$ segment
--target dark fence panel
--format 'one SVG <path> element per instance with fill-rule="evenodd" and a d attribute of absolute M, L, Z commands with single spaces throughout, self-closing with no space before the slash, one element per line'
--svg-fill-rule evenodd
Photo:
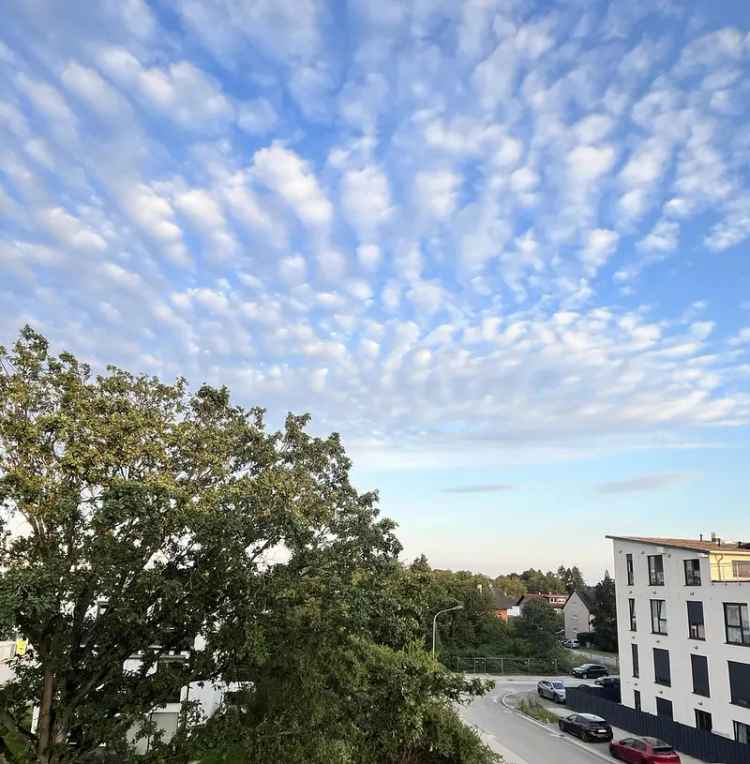
<path fill-rule="evenodd" d="M 573 710 L 584 713 L 592 713 L 605 717 L 614 727 L 619 727 L 637 735 L 657 737 L 668 742 L 678 750 L 708 762 L 720 762 L 724 764 L 750 764 L 750 746 L 743 745 L 714 734 L 681 724 L 666 718 L 639 711 L 609 700 L 585 688 L 568 688 L 566 692 L 566 703 Z"/>

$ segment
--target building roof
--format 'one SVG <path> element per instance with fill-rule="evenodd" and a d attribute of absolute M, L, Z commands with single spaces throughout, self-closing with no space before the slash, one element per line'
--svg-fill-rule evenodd
<path fill-rule="evenodd" d="M 504 593 L 491 588 L 491 592 L 493 600 L 493 606 L 498 610 L 506 610 L 515 606 L 518 601 L 518 597 L 513 597 L 509 596 Z"/>
<path fill-rule="evenodd" d="M 736 542 L 687 539 L 654 537 L 632 537 L 608 535 L 606 538 L 654 545 L 700 552 L 737 552 L 750 554 L 750 543 Z"/>
<path fill-rule="evenodd" d="M 586 608 L 590 611 L 593 609 L 595 598 L 595 588 L 587 586 L 582 588 L 577 589 L 567 597 L 566 603 L 574 594 L 578 594 Z"/>

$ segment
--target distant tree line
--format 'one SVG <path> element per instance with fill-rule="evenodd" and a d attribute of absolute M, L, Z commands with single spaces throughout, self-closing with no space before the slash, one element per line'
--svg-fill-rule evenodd
<path fill-rule="evenodd" d="M 494 587 L 510 596 L 521 596 L 527 593 L 548 593 L 567 594 L 586 586 L 578 566 L 567 567 L 560 565 L 556 572 L 539 570 L 531 568 L 520 573 L 512 573 L 504 575 L 500 575 L 493 579 L 487 579 Z"/>
<path fill-rule="evenodd" d="M 562 659 L 563 653 L 559 646 L 560 632 L 563 626 L 561 614 L 544 601 L 532 600 L 523 608 L 522 615 L 507 622 L 498 617 L 495 595 L 498 591 L 496 579 L 466 571 L 432 570 L 426 558 L 420 557 L 408 567 L 406 573 L 426 599 L 425 618 L 423 625 L 426 644 L 430 644 L 432 637 L 432 616 L 441 609 L 460 604 L 462 609 L 447 614 L 439 620 L 437 652 L 445 659 L 454 656 L 478 656 Z"/>

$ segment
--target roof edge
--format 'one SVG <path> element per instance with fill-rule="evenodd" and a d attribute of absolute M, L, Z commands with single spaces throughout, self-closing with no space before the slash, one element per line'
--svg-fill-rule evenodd
<path fill-rule="evenodd" d="M 731 552 L 739 554 L 750 554 L 750 549 L 738 548 L 735 542 L 728 542 L 723 545 L 716 544 L 712 549 L 710 545 L 712 542 L 693 541 L 686 539 L 681 543 L 676 543 L 680 540 L 674 539 L 665 539 L 642 537 L 632 537 L 606 534 L 605 539 L 627 541 L 633 543 L 637 543 L 682 550 L 700 552 L 706 554 L 714 553 Z M 699 546 L 704 543 L 706 546 Z"/>

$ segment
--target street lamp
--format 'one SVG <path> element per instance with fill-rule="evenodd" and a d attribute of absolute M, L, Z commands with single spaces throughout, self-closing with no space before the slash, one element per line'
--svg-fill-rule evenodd
<path fill-rule="evenodd" d="M 437 618 L 442 614 L 463 609 L 463 605 L 460 604 L 453 607 L 443 610 L 442 610 L 435 614 L 433 621 L 433 628 L 432 651 L 432 657 L 435 658 L 436 636 L 436 632 Z"/>

